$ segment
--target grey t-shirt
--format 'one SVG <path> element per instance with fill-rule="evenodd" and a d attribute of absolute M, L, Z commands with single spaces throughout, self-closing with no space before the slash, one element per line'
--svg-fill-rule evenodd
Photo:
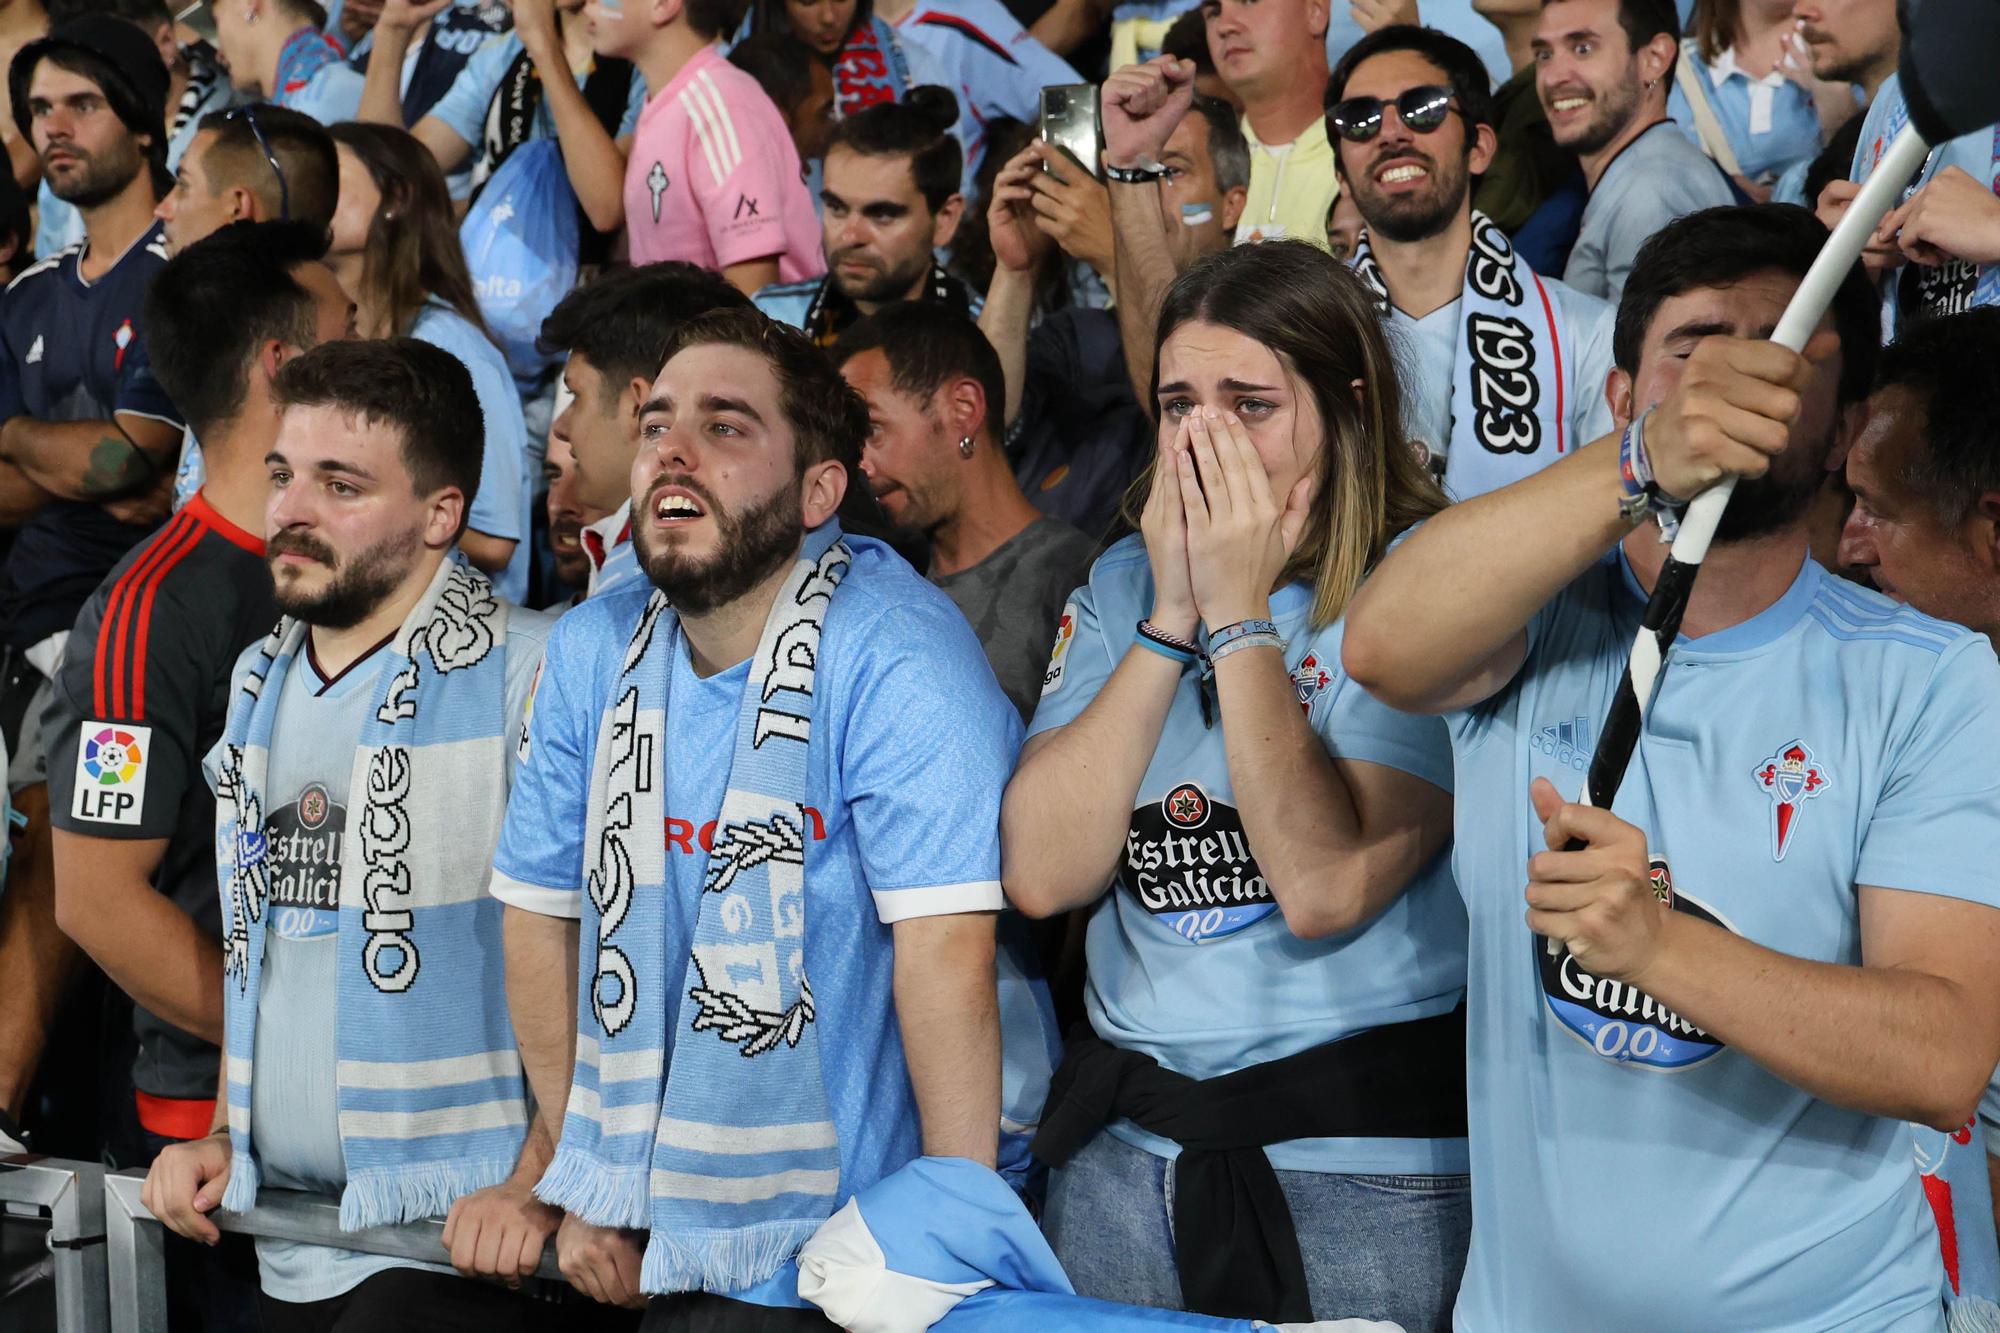
<path fill-rule="evenodd" d="M 1565 284 L 1617 304 L 1638 250 L 1646 240 L 1676 218 L 1709 207 L 1731 205 L 1738 202 L 1722 172 L 1672 121 L 1662 120 L 1638 136 L 1614 158 L 1591 193 L 1580 221 L 1580 230 L 1563 275 Z"/>
<path fill-rule="evenodd" d="M 978 564 L 952 575 L 931 575 L 931 582 L 946 592 L 971 623 L 1002 689 L 1026 721 L 1039 697 L 1056 627 L 1066 599 L 1084 580 L 1097 550 L 1091 540 L 1066 522 L 1043 515 Z"/>

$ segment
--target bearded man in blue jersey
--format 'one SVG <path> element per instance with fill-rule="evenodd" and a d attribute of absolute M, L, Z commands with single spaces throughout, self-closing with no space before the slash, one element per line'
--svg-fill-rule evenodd
<path fill-rule="evenodd" d="M 1833 449 L 1859 420 L 1876 350 L 1874 297 L 1855 269 L 1802 356 L 1766 340 L 1827 235 L 1802 209 L 1711 209 L 1673 222 L 1642 249 L 1620 305 L 1609 396 L 1623 435 L 1606 436 L 1544 472 L 1439 514 L 1386 559 L 1348 612 L 1345 665 L 1385 703 L 1447 716 L 1457 772 L 1454 870 L 1470 916 L 1467 1052 L 1475 1231 L 1455 1319 L 1463 1333 L 1522 1328 L 1698 1328 L 1936 1330 L 1944 1328 L 1939 1238 L 1912 1165 L 1907 1119 L 1950 1130 L 1965 1124 L 2000 1055 L 2000 894 L 1989 861 L 2000 826 L 2000 667 L 1985 639 L 1833 578 L 1807 557 L 1806 511 Z M 1726 475 L 1742 479 L 1709 553 L 1626 778 L 1610 811 L 1564 802 L 1578 788 L 1666 550 L 1644 516 L 1648 500 L 1695 495 Z"/>

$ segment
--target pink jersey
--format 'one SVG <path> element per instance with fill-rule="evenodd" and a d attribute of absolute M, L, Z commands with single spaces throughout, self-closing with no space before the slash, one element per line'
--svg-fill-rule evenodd
<path fill-rule="evenodd" d="M 824 274 L 820 223 L 803 181 L 799 156 L 779 110 L 750 75 L 729 64 L 712 45 L 695 54 L 667 86 L 650 96 L 638 120 L 624 183 L 625 215 L 633 264 L 681 260 L 719 271 L 729 265 L 777 256 L 780 282 L 798 282 Z"/>

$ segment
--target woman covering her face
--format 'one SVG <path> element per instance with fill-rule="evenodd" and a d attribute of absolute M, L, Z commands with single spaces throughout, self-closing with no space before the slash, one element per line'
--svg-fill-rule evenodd
<path fill-rule="evenodd" d="M 1346 679 L 1340 665 L 1341 613 L 1357 585 L 1398 534 L 1442 507 L 1443 497 L 1402 436 L 1399 385 L 1379 316 L 1362 282 L 1321 249 L 1284 240 L 1230 249 L 1194 266 L 1168 292 L 1157 329 L 1158 452 L 1130 507 L 1139 532 L 1109 549 L 1064 612 L 1036 715 L 1002 811 L 1007 896 L 1029 916 L 1088 911 L 1086 1005 L 1093 1034 L 1070 1043 L 1034 1148 L 1054 1169 L 1044 1226 L 1081 1294 L 1272 1322 L 1351 1317 L 1392 1320 L 1411 1330 L 1447 1329 L 1470 1234 L 1464 1082 L 1466 917 L 1447 866 L 1453 762 L 1443 721 L 1393 713 Z"/>

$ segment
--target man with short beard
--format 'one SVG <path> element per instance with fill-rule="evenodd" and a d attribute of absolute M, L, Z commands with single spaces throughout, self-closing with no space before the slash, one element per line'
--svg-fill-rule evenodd
<path fill-rule="evenodd" d="M 1339 174 L 1364 223 L 1351 262 L 1378 295 L 1403 352 L 1407 436 L 1423 445 L 1454 498 L 1468 499 L 1540 469 L 1609 430 L 1611 417 L 1601 389 L 1612 362 L 1612 309 L 1602 301 L 1535 273 L 1496 224 L 1472 207 L 1472 182 L 1493 160 L 1497 139 L 1485 68 L 1469 46 L 1431 29 L 1395 24 L 1368 35 L 1345 55 L 1327 87 L 1327 121 Z"/>
<path fill-rule="evenodd" d="M 1532 45 L 1537 67 L 1537 88 L 1555 143 L 1577 153 L 1590 192 L 1563 279 L 1578 290 L 1616 303 L 1640 246 L 1673 219 L 1701 209 L 1732 204 L 1736 198 L 1725 175 L 1667 116 L 1667 99 L 1679 47 L 1679 24 L 1673 0 L 1546 0 Z"/>
<path fill-rule="evenodd" d="M 267 632 L 276 615 L 263 569 L 264 454 L 277 430 L 270 383 L 282 365 L 321 342 L 350 336 L 353 303 L 323 262 L 325 233 L 300 222 L 239 225 L 160 270 L 145 311 L 159 342 L 158 374 L 211 442 L 211 475 L 170 525 L 121 561 L 84 607 L 44 725 L 58 759 L 51 774 L 59 917 L 65 929 L 137 1003 L 139 1120 L 158 1139 L 197 1137 L 206 1127 L 176 1134 L 154 1122 L 211 1109 L 219 1012 L 212 836 L 213 799 L 199 773 L 199 760 L 220 736 L 225 697 L 216 690 L 242 649 Z M 132 777 L 103 788 L 105 729 L 130 734 L 126 748 L 139 754 Z M 144 1165 L 154 1154 L 120 1144 L 123 1165 Z"/>
<path fill-rule="evenodd" d="M 1252 155 L 1248 197 L 1235 231 L 1236 242 L 1289 238 L 1324 244 L 1324 220 L 1339 187 L 1329 167 L 1332 153 L 1321 109 L 1328 78 L 1328 57 L 1325 43 L 1330 7 L 1326 0 L 1204 0 L 1200 7 L 1206 23 L 1208 46 L 1220 78 L 1243 108 L 1242 127 Z M 1114 160 L 1107 141 L 1107 165 L 1128 171 L 1127 180 L 1145 181 L 1144 171 L 1154 163 Z"/>
<path fill-rule="evenodd" d="M 532 1134 L 521 1067 L 504 1005 L 497 908 L 483 888 L 515 766 L 516 738 L 551 618 L 497 600 L 487 577 L 452 552 L 479 486 L 483 433 L 471 378 L 457 358 L 422 341 L 328 342 L 287 364 L 273 383 L 279 421 L 266 450 L 265 551 L 281 621 L 236 660 L 223 736 L 204 764 L 215 792 L 221 929 L 208 949 L 227 1057 L 209 1135 L 162 1152 L 145 1185 L 148 1204 L 176 1233 L 212 1243 L 214 1208 L 247 1209 L 263 1185 L 340 1195 L 346 1229 L 415 1220 L 448 1208 L 443 1243 L 463 1273 L 516 1281 L 536 1267 L 556 1216 L 529 1195 L 551 1145 Z M 257 1247 L 266 1328 L 466 1327 L 509 1331 L 538 1327 L 537 1307 L 514 1293 L 431 1264 L 263 1237 Z"/>
<path fill-rule="evenodd" d="M 542 324 L 538 342 L 544 354 L 563 354 L 562 388 L 550 432 L 566 439 L 574 464 L 568 491 L 579 511 L 590 511 L 576 535 L 585 563 L 585 580 L 576 584 L 594 597 L 644 579 L 632 545 L 630 473 L 639 445 L 639 418 L 672 337 L 684 321 L 715 309 L 748 307 L 749 299 L 718 273 L 676 260 L 609 271 L 568 293 Z"/>
<path fill-rule="evenodd" d="M 1954 1132 L 1968 1121 L 2000 1057 L 2000 892 L 1991 869 L 2000 815 L 1992 757 L 2000 745 L 2000 666 L 1983 636 L 1935 621 L 1826 573 L 1808 554 L 1807 503 L 1871 382 L 1879 331 L 1875 299 L 1857 268 L 1846 273 L 1804 355 L 1766 340 L 1829 236 L 1802 208 L 1773 205 L 1705 211 L 1674 222 L 1640 252 L 1619 310 L 1612 407 L 1626 429 L 1511 487 L 1441 511 L 1387 556 L 1349 606 L 1343 661 L 1356 680 L 1391 707 L 1446 715 L 1457 774 L 1454 860 L 1470 923 L 1467 1049 L 1475 1228 L 1454 1326 L 1469 1333 L 1544 1328 L 1857 1329 L 1931 1333 L 1943 1328 L 1943 1272 L 1906 1121 Z M 1648 590 L 1661 576 L 1667 550 L 1646 518 L 1729 477 L 1741 478 L 1704 562 L 1630 766 L 1609 810 L 1571 803 L 1623 676 Z"/>
<path fill-rule="evenodd" d="M 1901 42 L 1893 0 L 1795 0 L 1792 13 L 1799 26 L 1798 38 L 1809 58 L 1813 78 L 1824 83 L 1858 85 L 1866 101 L 1872 102 L 1884 82 L 1895 73 Z"/>
<path fill-rule="evenodd" d="M 934 258 L 955 236 L 966 202 L 959 192 L 963 152 L 951 132 L 957 104 L 946 89 L 926 85 L 910 91 L 902 101 L 877 104 L 838 123 L 827 144 L 821 193 L 823 242 L 828 272 L 819 279 L 764 287 L 753 300 L 770 317 L 802 329 L 820 346 L 830 346 L 849 325 L 895 302 L 933 300 L 976 315 L 979 308 L 971 293 Z"/>
<path fill-rule="evenodd" d="M 0 720 L 8 745 L 13 804 L 30 819 L 18 839 L 12 894 L 40 894 L 43 912 L 53 912 L 45 740 L 40 724 L 76 616 L 107 574 L 165 515 L 172 461 L 183 432 L 178 413 L 151 373 L 145 347 L 143 305 L 148 287 L 166 256 L 152 212 L 162 178 L 165 137 L 160 111 L 168 75 L 150 39 L 122 19 L 92 14 L 63 25 L 18 54 L 8 71 L 13 110 L 56 192 L 83 211 L 86 241 L 29 267 L 0 297 L 0 526 L 13 535 L 0 574 Z M 12 1103 L 26 1090 L 0 1074 L 0 1103 Z M 8 1044 L 0 1032 L 0 1064 L 14 1064 Z"/>
<path fill-rule="evenodd" d="M 300 222 L 230 228 L 160 269 L 144 312 L 157 340 L 159 379 L 213 445 L 207 481 L 165 528 L 133 549 L 98 587 L 79 615 L 43 726 L 54 756 L 49 782 L 56 894 L 52 921 L 28 885 L 12 885 L 0 902 L 0 974 L 21 979 L 0 1011 L 0 1049 L 13 1048 L 13 1029 L 53 1010 L 80 946 L 134 1002 L 131 1023 L 137 1058 L 110 1074 L 132 1091 L 135 1130 L 114 1133 L 107 1150 L 118 1166 L 145 1168 L 165 1145 L 205 1135 L 214 1116 L 220 1031 L 220 915 L 215 894 L 214 803 L 199 762 L 222 735 L 229 672 L 239 652 L 267 632 L 277 614 L 263 566 L 264 455 L 278 426 L 270 384 L 281 365 L 324 340 L 348 336 L 354 304 L 322 261 L 326 235 Z M 211 1311 L 231 1293 L 250 1297 L 248 1241 L 210 1251 L 176 1242 L 168 1263 L 171 1304 L 199 1290 Z M 0 1063 L 0 1127 L 14 1102 Z"/>
<path fill-rule="evenodd" d="M 543 463 L 550 549 L 555 575 L 562 585 L 574 591 L 569 601 L 579 600 L 586 592 L 593 566 L 582 540 L 582 528 L 606 517 L 610 511 L 589 506 L 578 494 L 576 483 L 576 462 L 571 442 L 560 428 L 552 426 Z M 556 411 L 558 418 L 574 396 L 564 385 L 557 388 Z"/>
<path fill-rule="evenodd" d="M 556 623 L 525 746 L 526 756 L 494 866 L 492 893 L 505 903 L 510 1003 L 543 1123 L 561 1145 L 537 1195 L 569 1211 L 557 1238 L 562 1271 L 597 1301 L 649 1305 L 644 1328 L 768 1333 L 833 1327 L 800 1299 L 796 1251 L 844 1199 L 926 1153 L 994 1165 L 1001 1111 L 1000 1040 L 995 981 L 999 801 L 1021 728 L 958 608 L 882 543 L 843 532 L 835 517 L 868 426 L 864 405 L 804 336 L 751 311 L 718 311 L 683 326 L 644 405 L 632 482 L 634 537 L 648 581 L 588 601 Z"/>
<path fill-rule="evenodd" d="M 861 473 L 895 524 L 925 536 L 930 550 L 926 575 L 949 595 L 972 624 L 998 680 L 1026 722 L 1042 691 L 1049 658 L 1040 642 L 1054 639 L 1065 601 L 1087 577 L 1097 544 L 1068 523 L 1038 511 L 1023 494 L 1003 447 L 998 410 L 1005 393 L 1000 358 L 971 318 L 927 304 L 911 303 L 887 309 L 851 328 L 834 350 L 843 376 L 868 405 L 870 430 L 862 453 Z"/>

